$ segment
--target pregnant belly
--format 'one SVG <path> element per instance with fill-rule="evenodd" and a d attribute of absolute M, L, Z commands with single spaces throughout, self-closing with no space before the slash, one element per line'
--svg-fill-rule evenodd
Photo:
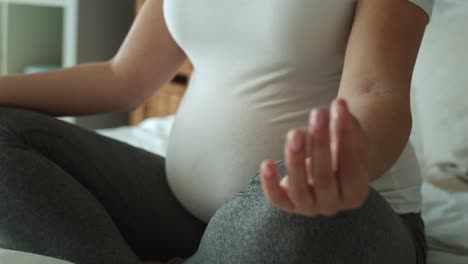
<path fill-rule="evenodd" d="M 251 120 L 243 120 L 241 116 L 235 117 L 230 113 L 222 113 L 218 111 L 208 116 L 204 113 L 203 118 L 193 111 L 189 113 L 179 114 L 174 124 L 168 149 L 167 160 L 167 170 L 168 180 L 173 192 L 178 199 L 193 215 L 204 221 L 208 221 L 216 209 L 231 198 L 246 185 L 258 170 L 260 162 L 264 159 L 271 159 L 275 160 L 282 159 L 282 147 L 284 140 L 284 132 L 277 128 L 270 130 L 262 124 L 253 124 Z"/>
<path fill-rule="evenodd" d="M 177 198 L 193 215 L 207 223 L 215 211 L 244 187 L 257 172 L 261 161 L 265 159 L 279 160 L 283 158 L 284 139 L 288 130 L 295 127 L 305 128 L 309 112 L 313 105 L 296 108 L 290 106 L 289 110 L 279 107 L 263 108 L 234 97 L 229 98 L 220 94 L 212 97 L 195 93 L 189 90 L 177 114 L 171 133 L 167 156 L 167 172 L 169 185 Z"/>

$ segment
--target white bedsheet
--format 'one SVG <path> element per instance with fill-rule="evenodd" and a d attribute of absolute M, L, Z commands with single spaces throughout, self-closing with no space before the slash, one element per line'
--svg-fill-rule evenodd
<path fill-rule="evenodd" d="M 458 179 L 455 175 L 460 172 L 455 169 L 449 170 L 435 166 L 428 170 L 423 187 L 423 215 L 426 225 L 426 233 L 428 241 L 429 251 L 429 264 L 468 264 L 468 183 Z"/>
<path fill-rule="evenodd" d="M 105 129 L 97 130 L 98 133 L 130 144 L 134 146 L 139 147 L 162 156 L 165 156 L 167 151 L 167 147 L 170 130 L 175 116 L 169 116 L 164 118 L 151 118 L 144 121 L 137 126 L 133 127 L 128 126 L 110 129 Z"/>

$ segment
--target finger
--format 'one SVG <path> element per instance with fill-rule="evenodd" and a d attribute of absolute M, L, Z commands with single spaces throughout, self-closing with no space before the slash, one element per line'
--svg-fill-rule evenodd
<path fill-rule="evenodd" d="M 336 99 L 332 102 L 331 107 L 330 133 L 331 141 L 332 164 L 332 168 L 335 173 L 337 181 L 339 199 L 343 201 L 343 194 L 342 187 L 341 176 L 339 172 L 339 164 L 341 161 L 342 156 L 340 155 L 342 146 L 342 136 L 343 128 L 346 117 L 342 115 L 340 116 L 338 112 L 337 104 L 339 99 Z"/>
<path fill-rule="evenodd" d="M 288 177 L 287 175 L 281 179 L 280 184 L 281 188 L 282 188 L 287 191 L 288 189 Z"/>
<path fill-rule="evenodd" d="M 328 110 L 320 109 L 315 109 L 311 114 L 309 126 L 311 168 L 313 182 L 316 201 L 316 206 L 321 214 L 328 215 L 335 215 L 340 208 L 340 202 L 338 193 L 337 180 L 333 172 L 332 167 L 330 143 L 330 123 Z"/>
<path fill-rule="evenodd" d="M 306 163 L 307 179 L 308 183 L 310 187 L 313 187 L 314 184 L 312 174 L 312 161 L 310 157 L 307 157 L 306 159 Z M 310 145 L 311 145 L 310 141 L 309 144 Z"/>
<path fill-rule="evenodd" d="M 296 129 L 290 131 L 287 136 L 285 147 L 286 164 L 288 175 L 288 194 L 294 205 L 296 210 L 302 212 L 306 212 L 313 209 L 314 205 L 314 201 L 307 180 L 305 164 L 306 152 L 306 135 L 302 130 Z"/>
<path fill-rule="evenodd" d="M 294 211 L 294 207 L 292 202 L 289 198 L 286 190 L 280 186 L 279 177 L 279 172 L 277 167 L 275 163 L 271 161 L 264 161 L 261 166 L 260 175 L 263 190 L 265 196 L 270 203 L 286 211 L 292 212 Z"/>
<path fill-rule="evenodd" d="M 301 210 L 297 208 L 290 212 L 293 213 L 308 216 L 312 217 L 318 215 L 318 213 L 314 205 L 310 206 Z M 280 182 L 280 186 L 287 194 L 288 192 L 288 176 L 285 176 Z M 309 186 L 312 198 L 313 197 L 315 197 L 313 187 Z M 313 202 L 314 204 L 316 203 L 314 202 Z"/>
<path fill-rule="evenodd" d="M 368 190 L 368 176 L 365 168 L 368 165 L 364 162 L 365 150 L 363 144 L 365 143 L 362 139 L 363 137 L 361 129 L 359 125 L 352 123 L 356 121 L 350 113 L 346 103 L 344 100 L 337 100 L 334 106 L 334 111 L 336 112 L 338 127 L 341 131 L 336 132 L 340 135 L 341 140 L 338 155 L 338 171 L 341 194 L 341 199 L 345 202 L 344 205 L 346 209 L 352 209 L 360 207 L 366 201 Z"/>
<path fill-rule="evenodd" d="M 331 104 L 330 127 L 331 130 L 330 133 L 332 160 L 332 168 L 334 172 L 338 171 L 339 156 L 338 153 L 340 152 L 340 148 L 342 137 L 341 133 L 342 133 L 343 122 L 346 118 L 342 116 L 338 118 L 339 114 L 338 114 L 336 106 L 337 102 L 338 99 L 335 99 Z M 339 178 L 338 176 L 338 180 L 339 182 Z"/>

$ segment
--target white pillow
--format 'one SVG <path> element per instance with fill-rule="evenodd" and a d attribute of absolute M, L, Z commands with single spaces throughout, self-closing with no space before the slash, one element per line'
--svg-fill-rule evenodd
<path fill-rule="evenodd" d="M 415 69 L 413 80 L 412 100 L 414 127 L 412 140 L 419 157 L 426 180 L 423 185 L 423 217 L 426 223 L 426 229 L 429 248 L 429 255 L 428 264 L 463 263 L 468 263 L 468 212 L 466 205 L 468 201 L 468 185 L 459 180 L 455 175 L 463 175 L 468 165 L 468 0 L 436 0 L 432 19 L 427 29 Z M 458 166 L 440 166 L 440 162 L 452 163 Z"/>
<path fill-rule="evenodd" d="M 443 162 L 453 162 L 468 169 L 468 0 L 440 0 L 435 3 L 432 20 L 427 28 L 425 37 L 423 41 L 414 72 L 412 97 L 413 103 L 414 131 L 413 139 L 423 166 Z"/>

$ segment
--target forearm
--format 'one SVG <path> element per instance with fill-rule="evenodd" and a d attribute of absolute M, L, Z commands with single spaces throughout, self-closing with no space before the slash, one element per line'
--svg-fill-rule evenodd
<path fill-rule="evenodd" d="M 412 124 L 412 120 L 409 99 L 405 97 L 388 94 L 381 94 L 370 92 L 352 96 L 343 96 L 347 101 L 350 108 L 351 112 L 359 122 L 368 136 L 370 148 L 370 172 L 373 180 L 380 177 L 393 166 L 398 159 L 407 144 L 411 130 Z"/>
<path fill-rule="evenodd" d="M 0 77 L 0 106 L 6 106 L 26 108 L 44 112 L 55 116 L 72 115 L 83 115 L 125 110 L 132 102 L 132 96 L 127 79 L 121 75 L 117 74 L 113 68 L 111 62 L 94 63 L 85 64 L 74 67 L 53 71 L 35 74 L 25 75 L 16 75 Z"/>

